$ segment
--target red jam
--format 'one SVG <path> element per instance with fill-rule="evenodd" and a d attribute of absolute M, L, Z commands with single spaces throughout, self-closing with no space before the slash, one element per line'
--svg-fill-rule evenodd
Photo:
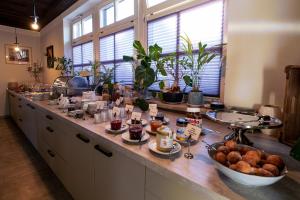
<path fill-rule="evenodd" d="M 131 140 L 140 140 L 142 136 L 143 129 L 142 125 L 134 124 L 136 125 L 131 125 L 129 128 L 129 135 Z"/>
<path fill-rule="evenodd" d="M 111 123 L 111 129 L 114 130 L 120 130 L 121 129 L 122 121 L 118 119 L 114 119 L 116 120 L 112 120 Z"/>

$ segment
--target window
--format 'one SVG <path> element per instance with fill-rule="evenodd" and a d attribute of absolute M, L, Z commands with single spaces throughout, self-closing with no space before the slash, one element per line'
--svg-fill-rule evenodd
<path fill-rule="evenodd" d="M 167 0 L 147 0 L 147 7 L 151 7 L 161 3 Z"/>
<path fill-rule="evenodd" d="M 100 26 L 101 28 L 109 25 L 126 18 L 131 16 L 134 15 L 134 1 L 136 0 L 115 0 L 114 2 L 109 4 L 100 10 Z"/>
<path fill-rule="evenodd" d="M 123 60 L 123 55 L 132 55 L 133 53 L 134 30 L 135 29 L 132 28 L 119 32 L 100 38 L 100 62 L 107 67 L 116 67 L 114 73 L 114 82 L 118 82 L 122 84 L 133 84 L 133 73 L 131 63 L 125 62 Z"/>
<path fill-rule="evenodd" d="M 184 55 L 182 51 L 182 40 L 180 36 L 188 35 L 191 40 L 192 40 L 194 48 L 197 48 L 197 43 L 200 41 L 208 45 L 208 50 L 214 49 L 214 51 L 217 55 L 210 63 L 204 66 L 204 70 L 201 76 L 200 87 L 204 94 L 208 96 L 220 96 L 221 59 L 222 47 L 220 47 L 222 42 L 223 10 L 223 2 L 219 0 L 217 1 L 210 2 L 199 6 L 185 10 L 148 22 L 148 45 L 152 45 L 156 43 L 163 48 L 163 54 L 166 55 L 170 53 L 176 53 L 177 60 L 183 57 Z M 181 79 L 180 84 L 182 90 L 185 86 L 184 81 Z M 197 19 L 197 23 L 195 23 L 195 19 Z M 165 78 L 169 80 L 169 77 Z"/>
<path fill-rule="evenodd" d="M 134 15 L 134 0 L 120 0 L 116 1 L 116 21 L 119 21 L 126 18 L 131 16 Z"/>
<path fill-rule="evenodd" d="M 114 23 L 115 19 L 113 18 L 115 18 L 114 9 L 114 4 L 112 3 L 110 4 L 105 7 L 101 9 L 100 14 L 100 19 L 101 17 L 100 23 L 100 27 L 103 27 L 111 24 Z"/>
<path fill-rule="evenodd" d="M 77 22 L 73 24 L 73 39 L 75 39 L 92 32 L 93 30 L 93 28 L 92 15 L 89 16 L 84 18 Z"/>
<path fill-rule="evenodd" d="M 93 42 L 90 42 L 86 43 L 79 45 L 73 47 L 73 56 L 74 74 L 78 75 L 80 71 L 87 70 L 91 72 L 92 68 L 90 64 L 90 61 L 94 62 L 93 44 Z"/>

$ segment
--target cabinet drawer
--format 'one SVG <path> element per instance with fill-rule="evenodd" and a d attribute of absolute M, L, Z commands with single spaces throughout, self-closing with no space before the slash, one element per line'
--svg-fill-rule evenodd
<path fill-rule="evenodd" d="M 70 155 L 70 148 L 69 139 L 70 135 L 59 126 L 57 125 L 53 125 L 53 123 L 48 123 L 48 121 L 44 119 L 41 119 L 39 125 L 39 130 L 40 138 L 46 143 L 65 160 L 67 160 Z"/>

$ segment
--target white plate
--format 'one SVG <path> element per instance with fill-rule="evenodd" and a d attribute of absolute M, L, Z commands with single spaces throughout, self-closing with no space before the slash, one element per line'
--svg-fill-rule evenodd
<path fill-rule="evenodd" d="M 141 140 L 142 141 L 136 140 L 131 140 L 129 134 L 128 130 L 127 132 L 126 132 L 121 135 L 122 139 L 128 142 L 135 143 L 143 142 L 149 139 L 150 137 L 150 135 L 146 133 L 145 132 Z"/>
<path fill-rule="evenodd" d="M 174 141 L 175 149 L 171 151 L 173 152 L 169 153 L 171 152 L 164 152 L 157 150 L 157 144 L 155 140 L 154 140 L 148 143 L 148 145 L 149 149 L 154 152 L 161 155 L 172 155 L 177 153 L 181 151 L 181 146 L 178 142 Z"/>
<path fill-rule="evenodd" d="M 122 124 L 121 129 L 117 130 L 113 130 L 111 129 L 111 125 L 109 124 L 105 126 L 105 130 L 111 133 L 116 134 L 121 133 L 127 130 L 128 129 L 128 125 L 124 124 Z"/>
<path fill-rule="evenodd" d="M 141 119 L 143 127 L 144 126 L 146 126 L 148 122 L 146 121 L 148 120 L 142 119 Z M 126 123 L 129 125 L 131 125 L 131 118 L 129 121 L 128 119 Z"/>

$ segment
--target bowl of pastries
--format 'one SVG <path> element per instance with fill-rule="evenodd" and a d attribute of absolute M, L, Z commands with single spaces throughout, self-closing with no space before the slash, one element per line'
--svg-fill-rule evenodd
<path fill-rule="evenodd" d="M 208 154 L 212 159 L 217 169 L 230 178 L 236 182 L 244 185 L 253 186 L 264 186 L 273 184 L 283 178 L 287 173 L 287 169 L 285 163 L 279 155 L 269 154 L 261 150 L 242 144 L 237 144 L 234 140 L 229 140 L 229 141 L 217 143 L 208 146 Z"/>

